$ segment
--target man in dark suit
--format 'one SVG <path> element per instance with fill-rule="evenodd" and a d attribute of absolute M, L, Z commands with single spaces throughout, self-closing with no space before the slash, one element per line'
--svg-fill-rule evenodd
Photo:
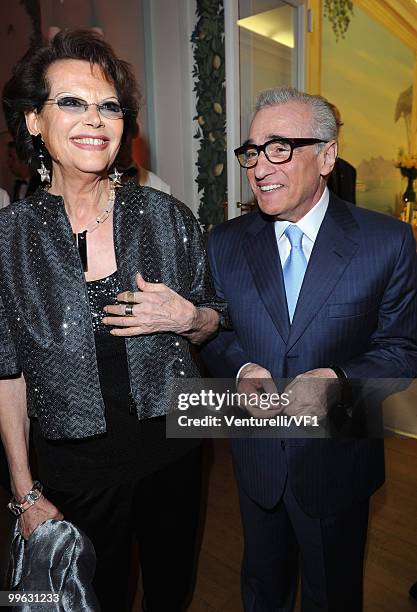
<path fill-rule="evenodd" d="M 335 194 L 342 199 L 352 203 L 356 204 L 356 170 L 349 162 L 339 157 L 336 160 L 333 170 L 329 176 L 327 182 L 328 188 Z M 339 110 L 335 105 L 329 103 L 335 117 L 338 137 L 343 124 Z"/>
<path fill-rule="evenodd" d="M 328 188 L 335 194 L 343 200 L 356 204 L 356 170 L 350 163 L 338 156 L 333 170 L 328 180 Z"/>
<path fill-rule="evenodd" d="M 290 414 L 325 416 L 328 406 L 326 397 L 331 387 L 345 387 L 349 379 L 413 377 L 417 370 L 417 274 L 415 246 L 410 227 L 391 218 L 355 207 L 330 194 L 325 184 L 337 156 L 337 131 L 332 111 L 326 100 L 290 88 L 265 91 L 259 96 L 248 139 L 235 153 L 245 169 L 260 210 L 233 220 L 213 230 L 209 242 L 209 257 L 218 294 L 227 300 L 235 331 L 222 333 L 205 348 L 205 360 L 217 377 L 238 376 L 239 390 L 251 391 L 270 390 L 274 379 L 298 377 L 289 384 L 295 398 L 283 411 Z M 304 439 L 237 439 L 231 443 L 239 493 L 245 542 L 242 570 L 242 594 L 245 612 L 292 611 L 296 594 L 299 556 L 301 560 L 302 611 L 359 612 L 362 608 L 363 562 L 367 531 L 369 498 L 384 481 L 383 439 L 374 438 Z"/>

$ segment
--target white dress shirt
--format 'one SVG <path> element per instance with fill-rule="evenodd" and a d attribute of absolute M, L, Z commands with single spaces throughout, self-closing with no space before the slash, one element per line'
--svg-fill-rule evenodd
<path fill-rule="evenodd" d="M 296 223 L 303 233 L 302 244 L 303 251 L 307 261 L 308 262 L 322 222 L 328 207 L 329 199 L 329 191 L 326 187 L 320 199 L 309 212 Z M 284 232 L 291 223 L 288 221 L 276 221 L 274 225 L 278 248 L 282 267 L 283 267 L 290 253 L 291 247 L 290 242 Z"/>

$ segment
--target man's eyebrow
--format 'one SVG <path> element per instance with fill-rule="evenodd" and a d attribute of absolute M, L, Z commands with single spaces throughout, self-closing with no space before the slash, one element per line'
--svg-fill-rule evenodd
<path fill-rule="evenodd" d="M 270 134 L 266 136 L 266 138 L 265 142 L 267 142 L 271 140 L 288 140 L 291 138 L 290 137 L 277 134 Z M 248 139 L 241 145 L 244 146 L 249 145 L 254 143 L 253 139 Z"/>
<path fill-rule="evenodd" d="M 275 140 L 273 139 L 282 140 L 286 140 L 290 138 L 288 136 L 284 136 L 279 134 L 271 134 L 267 136 L 268 141 L 269 140 Z"/>

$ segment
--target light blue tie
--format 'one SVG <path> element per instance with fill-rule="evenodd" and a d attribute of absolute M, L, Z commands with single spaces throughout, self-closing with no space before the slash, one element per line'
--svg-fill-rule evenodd
<path fill-rule="evenodd" d="M 290 242 L 291 246 L 291 250 L 283 268 L 284 283 L 286 292 L 287 302 L 290 322 L 292 322 L 297 302 L 307 265 L 307 261 L 302 248 L 302 241 L 303 233 L 297 225 L 289 225 L 285 231 L 286 236 Z"/>

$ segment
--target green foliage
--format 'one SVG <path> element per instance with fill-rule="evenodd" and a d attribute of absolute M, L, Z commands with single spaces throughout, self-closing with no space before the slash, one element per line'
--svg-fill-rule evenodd
<path fill-rule="evenodd" d="M 191 40 L 193 47 L 194 60 L 193 75 L 195 82 L 194 91 L 196 92 L 198 129 L 194 137 L 200 141 L 197 163 L 198 171 L 197 180 L 198 190 L 201 195 L 198 213 L 200 222 L 206 231 L 224 220 L 224 207 L 227 195 L 226 134 L 224 22 L 223 0 L 197 0 L 196 14 L 198 19 Z"/>
<path fill-rule="evenodd" d="M 353 14 L 353 4 L 352 0 L 324 0 L 324 16 L 327 18 L 331 25 L 337 41 L 341 38 L 344 38 L 349 26 L 351 17 Z"/>

